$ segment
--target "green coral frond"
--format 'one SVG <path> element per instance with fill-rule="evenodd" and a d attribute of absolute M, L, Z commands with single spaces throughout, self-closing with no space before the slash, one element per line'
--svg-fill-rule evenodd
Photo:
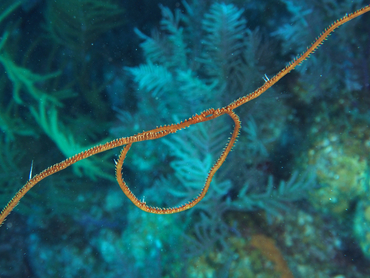
<path fill-rule="evenodd" d="M 49 94 L 38 88 L 37 84 L 39 84 L 53 78 L 57 77 L 61 73 L 58 71 L 50 74 L 42 75 L 34 73 L 27 68 L 21 67 L 15 64 L 12 60 L 5 52 L 0 55 L 0 62 L 4 67 L 8 78 L 12 81 L 13 85 L 13 97 L 16 103 L 20 104 L 24 103 L 21 97 L 21 90 L 24 89 L 29 94 L 37 101 L 42 98 L 60 106 L 62 105 L 57 98 Z"/>
<path fill-rule="evenodd" d="M 9 142 L 15 140 L 15 135 L 27 136 L 31 136 L 35 137 L 37 136 L 37 132 L 30 126 L 25 123 L 19 118 L 15 117 L 11 114 L 10 113 L 11 110 L 6 109 L 2 108 L 0 112 L 0 130 L 5 134 L 5 138 L 7 142 Z"/>
<path fill-rule="evenodd" d="M 182 19 L 182 15 L 180 10 L 177 8 L 173 14 L 169 8 L 160 5 L 162 13 L 161 28 L 161 33 L 154 29 L 149 37 L 136 28 L 134 31 L 143 41 L 140 45 L 144 52 L 146 59 L 154 63 L 158 63 L 168 68 L 177 68 L 184 69 L 187 65 L 187 59 L 186 54 L 188 51 L 187 45 L 184 41 L 183 28 L 179 26 Z M 166 36 L 161 36 L 160 33 L 166 34 Z"/>
<path fill-rule="evenodd" d="M 3 49 L 6 42 L 8 38 L 9 34 L 7 31 L 5 31 L 2 36 L 1 40 L 0 41 L 0 54 L 2 50 Z"/>
<path fill-rule="evenodd" d="M 213 97 L 219 92 L 218 87 L 217 89 L 219 83 L 217 79 L 213 79 L 211 84 L 206 84 L 203 80 L 198 77 L 196 73 L 189 69 L 187 70 L 177 70 L 176 80 L 179 85 L 178 87 L 183 96 L 194 101 L 206 100 L 205 101 L 209 100 Z"/>
<path fill-rule="evenodd" d="M 210 12 L 205 15 L 202 23 L 203 25 L 203 29 L 206 33 L 206 37 L 202 42 L 205 48 L 203 61 L 207 66 L 207 70 L 211 76 L 216 76 L 223 80 L 227 78 L 232 68 L 236 68 L 240 66 L 241 62 L 240 57 L 245 46 L 244 41 L 246 30 L 246 20 L 241 17 L 244 10 L 242 9 L 238 9 L 232 4 L 215 3 L 211 7 Z"/>
<path fill-rule="evenodd" d="M 174 15 L 169 8 L 161 5 L 160 6 L 162 13 L 161 28 L 164 32 L 168 34 L 168 39 L 171 45 L 171 62 L 170 66 L 182 69 L 187 67 L 187 59 L 186 55 L 188 50 L 184 40 L 183 34 L 183 30 L 180 26 L 180 24 L 182 17 L 181 11 L 178 9 L 176 9 Z"/>
<path fill-rule="evenodd" d="M 239 199 L 231 203 L 231 206 L 235 207 L 235 209 L 244 210 L 251 210 L 262 209 L 272 215 L 278 215 L 281 211 L 289 209 L 288 208 L 287 204 L 296 201 L 307 198 L 307 191 L 315 186 L 315 181 L 316 177 L 313 171 L 310 170 L 301 175 L 297 172 L 294 172 L 288 181 L 281 180 L 277 188 L 275 187 L 273 176 L 269 176 L 268 183 L 263 193 L 256 193 L 252 191 L 247 182 L 238 195 Z"/>
<path fill-rule="evenodd" d="M 9 15 L 15 10 L 22 4 L 22 1 L 17 1 L 11 5 L 7 8 L 6 7 L 5 11 L 0 14 L 0 23 Z M 0 48 L 1 50 L 1 46 Z"/>
<path fill-rule="evenodd" d="M 158 30 L 153 30 L 150 37 L 141 32 L 139 29 L 135 28 L 134 31 L 141 40 L 144 40 L 139 44 L 142 49 L 147 60 L 149 60 L 154 63 L 162 64 L 166 64 L 167 60 L 166 53 L 166 42 L 159 34 Z"/>
<path fill-rule="evenodd" d="M 74 137 L 63 125 L 58 119 L 58 114 L 55 106 L 51 105 L 46 106 L 46 100 L 40 100 L 39 104 L 39 108 L 37 111 L 33 106 L 29 109 L 39 125 L 52 141 L 57 145 L 59 149 L 66 157 L 70 157 L 87 149 L 89 147 L 83 146 L 76 142 Z M 113 180 L 112 175 L 107 173 L 106 169 L 111 166 L 106 163 L 104 159 L 103 160 L 93 157 L 87 160 L 83 160 L 73 165 L 74 172 L 79 176 L 86 175 L 94 180 L 98 177 L 104 178 L 109 180 Z"/>
<path fill-rule="evenodd" d="M 126 68 L 134 77 L 135 82 L 138 84 L 138 89 L 146 92 L 150 92 L 153 97 L 159 97 L 166 92 L 172 91 L 171 85 L 173 82 L 173 77 L 171 73 L 167 69 L 167 68 L 161 65 L 155 65 L 149 60 L 147 64 L 143 64 L 138 67 L 132 68 Z"/>
<path fill-rule="evenodd" d="M 263 157 L 267 157 L 268 156 L 268 152 L 263 141 L 261 137 L 261 131 L 259 127 L 252 116 L 250 116 L 246 124 L 243 128 L 244 131 L 246 131 L 249 144 L 247 144 L 247 148 L 250 149 L 253 155 L 259 155 Z"/>
<path fill-rule="evenodd" d="M 81 49 L 89 47 L 99 36 L 111 29 L 121 25 L 124 23 L 123 16 L 123 9 L 112 1 L 82 0 L 66 0 L 62 1 L 48 1 L 48 5 L 46 13 L 47 25 L 46 27 L 53 39 L 58 43 L 69 47 L 73 49 Z"/>

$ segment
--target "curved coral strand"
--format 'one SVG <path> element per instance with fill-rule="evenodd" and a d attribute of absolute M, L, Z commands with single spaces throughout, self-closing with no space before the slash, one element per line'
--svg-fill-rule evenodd
<path fill-rule="evenodd" d="M 216 118 L 224 114 L 229 114 L 236 124 L 236 115 L 233 110 L 249 101 L 258 97 L 277 82 L 284 76 L 310 56 L 324 41 L 335 29 L 347 22 L 365 13 L 370 11 L 370 4 L 348 15 L 347 15 L 331 24 L 313 43 L 306 51 L 291 62 L 282 70 L 272 78 L 266 81 L 264 85 L 259 88 L 252 93 L 238 99 L 223 108 L 206 110 L 199 115 L 194 116 L 177 124 L 161 127 L 132 136 L 116 139 L 101 145 L 96 146 L 52 166 L 46 169 L 39 174 L 30 179 L 14 196 L 0 213 L 0 224 L 1 226 L 5 219 L 18 203 L 23 196 L 35 185 L 43 179 L 68 167 L 76 162 L 94 155 L 111 149 L 117 147 L 142 141 L 158 139 L 169 134 L 198 123 L 208 121 Z M 201 194 L 193 201 L 194 205 L 200 201 L 199 196 L 208 190 L 209 185 L 215 173 L 222 164 L 230 149 L 222 160 L 224 152 L 211 170 Z M 190 208 L 185 204 L 183 210 Z M 126 155 L 129 148 L 127 148 Z"/>
<path fill-rule="evenodd" d="M 122 167 L 126 156 L 132 144 L 131 143 L 125 146 L 122 150 L 118 160 L 116 163 L 116 178 L 119 185 L 124 193 L 132 202 L 136 206 L 142 210 L 148 212 L 156 214 L 171 214 L 176 213 L 192 208 L 204 198 L 208 190 L 214 175 L 224 162 L 227 156 L 230 152 L 232 148 L 238 137 L 241 126 L 240 119 L 233 111 L 228 111 L 230 112 L 225 112 L 233 119 L 235 124 L 233 132 L 226 146 L 218 159 L 212 168 L 211 168 L 204 185 L 200 193 L 196 198 L 189 202 L 179 206 L 178 207 L 162 208 L 148 206 L 145 201 L 140 201 L 129 188 L 125 182 L 122 177 Z"/>

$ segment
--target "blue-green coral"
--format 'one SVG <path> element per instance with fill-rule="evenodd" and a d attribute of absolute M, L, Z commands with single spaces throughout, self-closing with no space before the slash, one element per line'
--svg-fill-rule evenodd
<path fill-rule="evenodd" d="M 356 211 L 356 215 L 355 215 L 353 228 L 354 234 L 365 256 L 370 259 L 370 201 L 366 199 L 358 203 Z"/>
<path fill-rule="evenodd" d="M 366 255 L 366 189 L 348 201 L 342 197 L 340 203 L 350 203 L 350 210 L 342 212 L 350 217 L 333 216 L 331 208 L 318 209 L 319 198 L 313 198 L 315 193 L 326 191 L 320 170 L 339 168 L 353 177 L 352 170 L 358 168 L 366 174 L 369 135 L 366 124 L 367 96 L 362 92 L 352 93 L 352 88 L 362 88 L 368 62 L 364 55 L 367 43 L 366 24 L 357 21 L 338 31 L 309 61 L 263 96 L 239 109 L 243 130 L 233 151 L 217 173 L 205 200 L 192 210 L 178 215 L 158 217 L 144 214 L 128 203 L 116 185 L 98 175 L 113 176 L 113 157 L 97 157 L 78 170 L 87 175 L 92 168 L 98 182 L 78 178 L 68 171 L 39 185 L 46 197 L 39 202 L 25 199 L 35 212 L 45 207 L 43 217 L 36 214 L 17 225 L 11 217 L 5 224 L 11 233 L 0 249 L 2 258 L 14 258 L 13 262 L 0 263 L 0 274 L 11 273 L 9 265 L 28 266 L 39 277 L 62 271 L 71 277 L 83 276 L 168 277 L 188 276 L 249 277 L 265 274 L 264 266 L 268 266 L 270 277 L 274 269 L 273 260 L 265 260 L 258 250 L 251 248 L 249 240 L 252 235 L 262 233 L 268 238 L 274 238 L 295 277 L 327 277 L 335 275 L 362 277 L 368 274 L 366 266 L 360 269 L 360 248 L 348 251 L 346 244 L 355 233 L 358 244 Z M 29 175 L 31 156 L 42 151 L 45 161 L 35 160 L 34 167 L 49 166 L 85 145 L 104 139 L 113 124 L 111 136 L 123 136 L 180 120 L 210 107 L 218 107 L 252 91 L 308 45 L 328 23 L 357 7 L 361 1 L 342 1 L 338 3 L 324 0 L 318 4 L 305 1 L 228 1 L 224 3 L 209 1 L 169 2 L 170 7 L 139 9 L 134 2 L 123 2 L 126 20 L 130 26 L 98 33 L 100 38 L 80 52 L 76 47 L 52 39 L 51 26 L 40 30 L 29 24 L 37 33 L 46 35 L 24 49 L 24 38 L 31 30 L 12 21 L 4 29 L 9 30 L 5 49 L 14 65 L 36 75 L 60 74 L 31 84 L 50 96 L 60 92 L 74 92 L 74 98 L 57 98 L 64 106 L 49 106 L 51 101 L 43 104 L 28 94 L 26 85 L 21 88 L 20 99 L 29 106 L 8 106 L 3 120 L 10 128 L 2 130 L 9 135 L 2 146 L 10 152 L 2 152 L 1 159 L 14 158 L 14 163 L 4 163 L 5 172 L 21 166 L 23 180 Z M 209 169 L 226 142 L 232 123 L 226 118 L 211 123 L 181 131 L 164 139 L 134 145 L 125 164 L 125 177 L 132 189 L 149 204 L 164 206 L 177 205 L 196 196 Z M 336 154 L 347 141 L 346 154 L 334 161 L 327 157 L 328 149 L 317 143 L 327 135 L 326 130 L 344 139 L 333 146 Z M 29 242 L 23 248 L 30 257 L 15 259 L 18 253 L 7 251 L 5 242 Z M 119 111 L 112 112 L 106 94 L 113 94 L 120 101 Z M 148 36 L 157 11 L 163 13 L 160 27 Z M 4 74 L 0 84 L 2 92 L 10 92 L 12 83 Z M 319 176 L 318 182 L 306 171 L 309 163 Z M 132 37 L 134 25 L 143 50 L 137 52 L 138 42 Z M 36 2 L 36 11 L 45 10 L 45 1 Z M 346 188 L 341 184 L 333 183 L 335 192 Z M 341 226 L 338 220 L 347 219 L 358 219 Z M 25 235 L 14 227 L 35 231 Z M 24 13 L 22 18 L 32 21 L 33 15 Z M 20 149 L 24 155 L 18 157 L 15 148 Z M 313 149 L 320 159 L 312 159 Z M 147 1 L 147 5 L 157 5 L 156 1 Z M 101 163 L 111 168 L 96 168 Z M 10 99 L 6 97 L 2 99 L 2 106 Z M 26 129 L 17 128 L 20 121 Z M 228 43 L 222 46 L 223 35 Z M 301 200 L 309 196 L 310 202 Z M 356 155 L 354 149 L 363 151 Z M 0 233 L 3 240 L 7 233 Z"/>

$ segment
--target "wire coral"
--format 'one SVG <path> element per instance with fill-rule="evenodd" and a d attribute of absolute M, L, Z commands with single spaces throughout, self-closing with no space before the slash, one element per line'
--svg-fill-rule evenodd
<path fill-rule="evenodd" d="M 2 223 L 8 214 L 12 211 L 22 197 L 36 184 L 45 178 L 70 166 L 79 161 L 91 156 L 119 146 L 124 146 L 116 165 L 116 177 L 122 190 L 131 201 L 138 207 L 144 211 L 161 214 L 166 213 L 175 213 L 189 209 L 193 207 L 203 199 L 217 170 L 221 167 L 235 142 L 240 130 L 240 122 L 239 117 L 232 111 L 240 106 L 258 97 L 298 65 L 308 58 L 311 53 L 315 51 L 330 34 L 332 32 L 341 25 L 369 11 L 370 5 L 345 16 L 329 26 L 307 50 L 300 56 L 299 56 L 273 77 L 270 79 L 266 79 L 264 85 L 253 92 L 232 102 L 227 106 L 217 109 L 209 109 L 182 122 L 168 126 L 161 127 L 135 135 L 114 140 L 102 145 L 98 145 L 88 150 L 73 156 L 48 168 L 39 174 L 30 179 L 18 192 L 2 211 L 0 217 Z M 195 124 L 209 121 L 226 114 L 234 121 L 234 130 L 231 137 L 224 150 L 210 171 L 203 188 L 198 196 L 190 202 L 180 206 L 172 208 L 159 208 L 147 206 L 145 201 L 140 201 L 130 190 L 122 178 L 122 165 L 127 154 L 133 143 L 149 140 L 158 139 Z"/>
<path fill-rule="evenodd" d="M 135 78 L 137 69 L 147 70 L 145 66 L 151 65 L 149 77 L 160 77 L 156 72 L 156 67 L 168 75 L 160 86 L 151 87 L 147 85 L 140 87 L 140 78 L 137 78 L 139 89 L 134 98 L 151 100 L 140 108 L 130 110 L 132 114 L 124 118 L 132 120 L 120 124 L 128 124 L 132 122 L 132 127 L 122 131 L 135 130 L 136 136 L 120 139 L 98 146 L 55 165 L 31 179 L 27 185 L 30 189 L 40 179 L 71 165 L 76 161 L 93 155 L 119 145 L 126 145 L 117 162 L 117 177 L 123 189 L 134 203 L 145 210 L 160 212 L 165 211 L 150 206 L 182 208 L 189 208 L 187 204 L 182 207 L 183 201 L 191 200 L 202 189 L 194 184 L 198 182 L 203 183 L 210 167 L 214 176 L 209 192 L 191 211 L 166 217 L 170 226 L 163 225 L 168 236 L 163 236 L 162 232 L 155 228 L 163 217 L 154 218 L 153 224 L 145 226 L 144 222 L 151 214 L 142 217 L 143 212 L 121 202 L 124 208 L 111 204 L 115 201 L 110 198 L 102 203 L 97 201 L 89 210 L 95 218 L 80 218 L 79 212 L 69 221 L 53 223 L 40 232 L 36 223 L 38 216 L 29 220 L 30 226 L 36 230 L 30 237 L 31 247 L 27 253 L 31 254 L 30 263 L 34 268 L 46 254 L 60 254 L 54 265 L 59 268 L 74 255 L 82 260 L 74 260 L 79 264 L 84 264 L 79 273 L 70 267 L 64 269 L 73 276 L 91 274 L 92 268 L 87 269 L 86 265 L 92 264 L 99 271 L 94 274 L 99 275 L 103 269 L 114 270 L 110 265 L 124 265 L 128 271 L 127 275 L 138 276 L 134 271 L 147 271 L 156 276 L 172 276 L 165 271 L 179 266 L 174 261 L 182 261 L 183 270 L 175 273 L 186 273 L 186 255 L 205 253 L 198 269 L 209 270 L 216 267 L 210 263 L 206 269 L 208 255 L 218 258 L 217 268 L 221 277 L 228 275 L 238 262 L 245 267 L 250 261 L 248 255 L 238 257 L 237 250 L 229 250 L 231 234 L 241 239 L 249 237 L 251 229 L 261 229 L 265 233 L 272 229 L 275 238 L 284 233 L 285 224 L 265 226 L 265 214 L 260 210 L 266 210 L 268 215 L 275 213 L 306 193 L 313 184 L 311 176 L 300 176 L 294 167 L 287 167 L 284 163 L 272 165 L 280 170 L 272 170 L 268 160 L 279 161 L 287 157 L 278 154 L 276 149 L 287 152 L 282 143 L 275 149 L 270 147 L 281 139 L 291 137 L 290 129 L 283 132 L 275 126 L 275 122 L 297 121 L 297 117 L 291 115 L 279 114 L 280 118 L 275 116 L 273 106 L 278 106 L 282 101 L 274 97 L 269 103 L 270 110 L 257 105 L 246 109 L 235 109 L 243 122 L 247 122 L 241 134 L 239 143 L 228 157 L 222 155 L 222 167 L 212 169 L 212 162 L 217 160 L 227 139 L 231 124 L 238 126 L 239 122 L 235 114 L 227 112 L 242 103 L 237 100 L 230 105 L 219 109 L 210 109 L 177 125 L 162 126 L 148 132 L 141 132 L 141 127 L 147 128 L 145 121 L 150 125 L 158 125 L 163 121 L 178 121 L 182 114 L 191 115 L 195 112 L 215 103 L 224 103 L 228 97 L 234 99 L 235 94 L 244 94 L 245 85 L 227 81 L 233 79 L 232 71 L 226 79 L 222 76 L 216 77 L 203 70 L 206 66 L 204 56 L 206 47 L 200 43 L 209 33 L 207 28 L 202 28 L 202 19 L 205 14 L 211 18 L 228 18 L 228 11 L 238 12 L 234 5 L 214 4 L 210 10 L 204 11 L 195 21 L 189 13 L 179 15 L 180 20 L 174 19 L 178 16 L 162 6 L 162 11 L 165 25 L 159 34 L 162 49 L 169 49 L 162 57 L 164 62 L 157 62 L 150 60 L 138 67 L 125 69 Z M 33 117 L 38 127 L 38 132 L 48 134 L 61 148 L 67 154 L 70 150 L 64 146 L 80 148 L 82 144 L 75 137 L 85 131 L 70 129 L 70 120 L 55 107 L 38 103 L 32 107 Z M 94 197 L 94 191 L 96 200 L 102 200 L 94 188 L 72 200 L 69 210 L 73 211 L 79 205 L 81 200 Z M 171 52 L 171 40 L 181 43 L 181 33 L 185 44 L 179 47 L 187 51 L 178 54 Z M 248 215 L 260 216 L 260 222 L 249 225 L 240 225 Z M 68 180 L 64 187 L 53 186 L 50 178 L 47 189 L 52 191 L 56 188 L 69 188 L 72 194 L 77 191 Z M 192 243 L 190 248 L 180 249 L 181 233 L 186 233 L 186 239 Z M 136 184 L 130 189 L 126 188 L 121 179 L 121 172 L 131 172 L 127 179 L 129 184 Z M 169 227 L 181 227 L 180 236 L 168 237 Z M 246 69 L 251 66 L 242 57 L 247 50 L 242 47 L 239 66 Z M 49 259 L 37 273 L 42 277 L 53 263 Z M 186 92 L 198 87 L 203 88 L 215 87 L 204 95 L 199 95 L 202 91 Z M 252 36 L 258 38 L 258 31 L 245 29 L 243 38 Z M 58 249 L 51 251 L 47 247 L 46 241 L 58 241 Z M 195 40 L 188 35 L 196 26 L 195 22 L 199 23 L 196 36 L 200 40 Z M 174 60 L 186 62 L 180 72 L 174 65 Z M 268 71 L 265 77 L 266 87 L 270 86 L 273 79 Z M 249 69 L 247 74 L 256 74 L 262 84 L 262 74 L 254 67 L 254 73 Z M 127 153 L 135 163 L 122 165 Z M 162 242 L 171 244 L 175 248 L 160 249 Z M 136 248 L 132 253 L 128 239 L 134 239 Z M 287 97 L 284 102 L 293 107 L 296 103 Z M 258 213 L 239 213 L 235 210 L 254 210 Z M 5 227 L 10 229 L 13 217 L 9 217 Z M 272 129 L 275 136 L 266 136 L 266 129 Z M 141 261 L 141 266 L 137 268 L 132 265 L 136 259 Z M 103 225 L 106 216 L 114 220 L 107 225 Z M 122 274 L 122 269 L 116 269 L 110 276 Z M 304 235 L 305 229 L 313 229 L 308 224 L 300 230 Z M 63 232 L 70 223 L 73 231 Z M 262 119 L 262 111 L 268 111 L 266 119 Z M 67 243 L 69 247 L 63 252 L 59 253 Z M 251 144 L 258 144 L 257 150 L 252 148 Z M 83 233 L 89 235 L 78 241 Z M 94 161 L 95 157 L 80 162 Z M 36 209 L 45 204 L 40 202 L 40 206 L 35 203 Z M 146 263 L 145 258 L 152 258 L 151 262 Z M 292 148 L 291 144 L 285 143 L 286 148 Z M 28 176 L 29 164 L 24 175 Z M 161 192 L 168 193 L 161 199 Z M 244 21 L 242 15 L 236 21 Z M 280 138 L 275 134 L 287 134 Z M 301 223 L 302 219 L 298 219 L 293 223 Z M 237 88 L 234 92 L 228 90 L 233 87 Z M 61 193 L 57 191 L 56 196 L 66 195 Z M 121 111 L 122 120 L 126 111 Z M 290 210 L 290 214 L 294 214 L 297 210 Z M 182 258 L 170 256 L 174 253 Z M 125 219 L 127 210 L 130 218 Z M 306 202 L 298 206 L 304 208 Z M 280 220 L 287 218 L 288 212 Z M 306 259 L 305 264 L 309 265 L 310 261 Z M 71 262 L 70 266 L 79 267 Z M 191 7 L 186 7 L 187 11 L 191 11 Z M 71 233 L 76 234 L 75 241 Z M 146 185 L 153 183 L 153 188 Z M 259 172 L 256 176 L 252 170 Z M 133 197 L 132 190 L 138 198 Z M 233 139 L 238 132 L 234 131 Z M 7 234 L 5 229 L 2 238 Z M 176 113 L 177 107 L 181 112 Z M 154 154 L 149 152 L 154 149 Z"/>
<path fill-rule="evenodd" d="M 352 14 L 347 15 L 329 27 L 312 45 L 308 50 L 272 78 L 266 80 L 265 84 L 254 92 L 235 101 L 221 109 L 215 110 L 211 109 L 193 117 L 183 123 L 166 127 L 159 128 L 133 136 L 116 140 L 103 145 L 96 146 L 89 150 L 80 154 L 74 156 L 66 160 L 47 169 L 40 174 L 34 177 L 22 188 L 5 208 L 2 212 L 1 216 L 2 222 L 6 217 L 28 190 L 29 190 L 38 182 L 46 177 L 71 165 L 78 161 L 97 153 L 122 145 L 126 145 L 123 149 L 118 162 L 116 171 L 118 180 L 122 189 L 131 200 L 139 207 L 148 211 L 160 213 L 170 213 L 188 209 L 198 203 L 204 196 L 214 175 L 226 158 L 238 135 L 240 127 L 239 119 L 232 110 L 253 99 L 260 95 L 309 56 L 334 29 L 355 17 L 366 12 L 368 8 L 364 8 Z M 209 176 L 207 177 L 206 184 L 199 196 L 191 202 L 175 209 L 164 209 L 150 208 L 145 203 L 138 200 L 130 191 L 122 180 L 121 175 L 121 166 L 128 151 L 134 142 L 159 138 L 196 123 L 208 121 L 224 114 L 228 114 L 234 120 L 235 126 L 233 134 L 229 143 L 217 162 L 211 169 Z"/>

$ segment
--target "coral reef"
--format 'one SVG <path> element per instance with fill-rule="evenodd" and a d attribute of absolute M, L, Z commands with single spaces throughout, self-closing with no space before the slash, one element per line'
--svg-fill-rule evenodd
<path fill-rule="evenodd" d="M 213 179 L 209 192 L 196 207 L 180 214 L 157 216 L 140 211 L 128 201 L 115 183 L 113 166 L 119 150 L 90 158 L 63 173 L 42 182 L 26 196 L 0 229 L 0 277 L 9 277 L 353 277 L 370 276 L 370 224 L 369 183 L 370 120 L 368 33 L 369 15 L 364 15 L 336 31 L 311 58 L 262 96 L 238 109 L 243 127 L 237 144 Z M 0 3 L 0 166 L 0 201 L 3 206 L 31 175 L 90 146 L 181 120 L 211 107 L 217 108 L 253 91 L 309 45 L 329 23 L 365 5 L 365 1 L 290 1 L 156 1 L 140 0 L 133 2 L 88 0 L 72 1 L 18 1 L 5 0 Z M 123 174 L 135 195 L 152 206 L 171 207 L 188 202 L 198 195 L 210 169 L 221 152 L 230 135 L 232 122 L 225 116 L 216 120 L 187 128 L 165 138 L 133 146 L 124 165 Z"/>

